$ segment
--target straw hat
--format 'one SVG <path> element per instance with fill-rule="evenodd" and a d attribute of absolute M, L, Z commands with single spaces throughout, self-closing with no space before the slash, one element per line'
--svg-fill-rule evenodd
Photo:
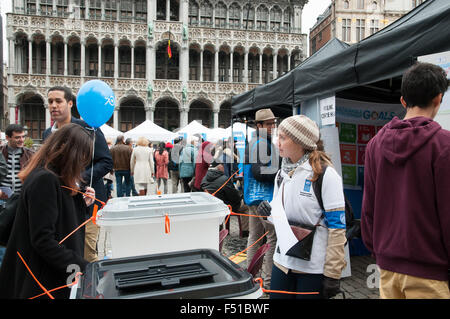
<path fill-rule="evenodd" d="M 255 122 L 262 122 L 264 121 L 276 119 L 276 118 L 271 110 L 272 109 L 260 109 L 262 110 L 258 110 L 255 115 Z"/>

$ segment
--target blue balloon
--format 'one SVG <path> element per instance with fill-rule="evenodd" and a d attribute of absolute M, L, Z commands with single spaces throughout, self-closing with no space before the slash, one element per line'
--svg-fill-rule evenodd
<path fill-rule="evenodd" d="M 115 105 L 115 96 L 113 91 L 108 84 L 100 80 L 92 80 L 85 83 L 78 92 L 77 99 L 77 108 L 80 115 L 85 122 L 94 128 L 98 128 L 107 122 L 111 117 L 114 111 Z"/>

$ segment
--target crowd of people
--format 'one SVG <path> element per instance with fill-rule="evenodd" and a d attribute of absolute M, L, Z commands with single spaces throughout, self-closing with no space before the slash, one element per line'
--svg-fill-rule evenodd
<path fill-rule="evenodd" d="M 0 270 L 0 298 L 29 298 L 43 293 L 42 289 L 26 271 L 24 261 L 16 256 L 20 253 L 24 256 L 44 287 L 58 287 L 66 283 L 69 267 L 76 264 L 81 274 L 89 262 L 98 260 L 97 250 L 98 228 L 89 217 L 112 197 L 149 195 L 153 184 L 157 194 L 169 194 L 169 179 L 172 185 L 170 193 L 187 192 L 209 192 L 231 207 L 233 212 L 249 214 L 241 217 L 243 234 L 248 240 L 247 262 L 251 261 L 263 242 L 271 246 L 264 257 L 261 272 L 264 288 L 270 292 L 270 298 L 332 298 L 340 292 L 340 279 L 346 264 L 345 247 L 349 239 L 346 235 L 346 205 L 342 179 L 334 167 L 330 156 L 325 152 L 318 123 L 303 115 L 294 115 L 280 121 L 269 108 L 255 112 L 255 134 L 249 137 L 243 159 L 236 148 L 236 142 L 233 138 L 213 143 L 197 135 L 154 144 L 143 136 L 134 142 L 119 136 L 115 142 L 106 140 L 101 131 L 92 129 L 84 122 L 71 116 L 73 97 L 68 88 L 54 87 L 48 91 L 49 108 L 54 124 L 44 132 L 42 147 L 35 153 L 23 146 L 25 131 L 20 125 L 10 125 L 6 130 L 7 145 L 1 147 L 0 166 L 0 204 L 4 205 L 15 194 L 19 194 L 17 211 L 6 248 Z M 449 189 L 450 134 L 434 121 L 449 83 L 443 69 L 427 63 L 418 63 L 406 72 L 402 80 L 401 101 L 407 112 L 404 119 L 394 118 L 368 143 L 365 160 L 365 179 L 361 218 L 361 237 L 380 268 L 380 294 L 382 298 L 450 298 L 448 282 L 450 263 L 450 208 L 447 198 Z M 70 291 L 61 289 L 55 292 L 46 292 L 49 297 L 67 298 Z M 87 226 L 68 238 L 64 237 L 85 220 Z M 316 195 L 316 186 L 320 183 L 320 195 Z"/>

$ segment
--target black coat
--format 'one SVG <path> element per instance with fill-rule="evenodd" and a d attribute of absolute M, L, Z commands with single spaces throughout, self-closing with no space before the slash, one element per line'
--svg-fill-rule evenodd
<path fill-rule="evenodd" d="M 94 166 L 92 182 L 92 186 L 95 190 L 96 198 L 106 203 L 107 197 L 106 188 L 103 181 L 104 176 L 113 170 L 113 162 L 112 157 L 104 136 L 100 129 L 96 129 L 95 134 Z M 91 165 L 89 165 L 84 172 L 82 176 L 88 187 L 89 185 L 91 177 Z M 86 123 L 79 119 L 72 117 L 71 122 L 79 125 L 89 130 L 93 129 Z M 44 141 L 51 133 L 51 127 L 44 131 L 43 136 Z M 92 213 L 93 205 L 90 207 L 89 214 Z M 98 203 L 101 208 L 100 203 Z"/>
<path fill-rule="evenodd" d="M 238 212 L 241 204 L 241 198 L 240 194 L 233 184 L 231 180 L 227 182 L 229 178 L 222 172 L 216 169 L 208 169 L 207 173 L 203 179 L 201 183 L 201 189 L 206 190 L 211 194 L 217 191 L 222 185 L 226 184 L 215 196 L 223 201 L 227 205 L 231 205 L 233 212 Z"/>
<path fill-rule="evenodd" d="M 78 268 L 82 273 L 88 263 L 84 258 L 84 227 L 76 232 L 59 246 L 59 242 L 86 220 L 87 208 L 81 194 L 72 196 L 69 190 L 62 188 L 60 179 L 54 173 L 39 167 L 32 172 L 24 182 L 14 223 L 0 271 L 0 299 L 13 298 L 30 298 L 42 293 L 43 291 L 29 273 L 17 254 L 19 252 L 41 284 L 48 290 L 66 285 L 70 275 L 74 275 L 74 269 Z M 68 298 L 71 291 L 67 288 L 51 293 L 56 298 Z"/>

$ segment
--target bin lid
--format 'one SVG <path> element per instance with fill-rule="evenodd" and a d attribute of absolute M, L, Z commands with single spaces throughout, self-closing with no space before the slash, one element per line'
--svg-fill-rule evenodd
<path fill-rule="evenodd" d="M 89 263 L 80 281 L 76 298 L 81 299 L 101 298 L 108 299 L 143 299 L 156 298 L 160 299 L 209 298 L 229 298 L 249 295 L 261 288 L 254 282 L 252 275 L 238 265 L 231 261 L 216 250 L 208 249 L 198 249 L 167 253 L 105 260 Z"/>
<path fill-rule="evenodd" d="M 191 193 L 181 193 L 175 194 L 155 195 L 132 197 L 123 197 L 110 199 L 104 207 L 99 213 L 98 220 L 100 224 L 104 221 L 132 220 L 165 216 L 167 213 L 171 216 L 178 215 L 201 215 L 215 213 L 225 216 L 230 213 L 228 207 L 219 199 L 206 192 L 195 192 Z"/>

